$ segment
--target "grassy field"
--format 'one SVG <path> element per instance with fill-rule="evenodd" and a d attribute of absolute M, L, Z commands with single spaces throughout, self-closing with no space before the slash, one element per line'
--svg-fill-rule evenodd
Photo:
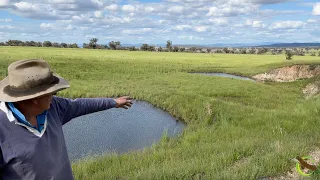
<path fill-rule="evenodd" d="M 6 69 L 10 62 L 21 59 L 34 58 L 42 58 L 48 61 L 55 72 L 70 81 L 71 88 L 58 94 L 65 97 L 114 97 L 124 95 L 130 95 L 133 99 L 145 100 L 165 110 L 187 124 L 186 128 L 180 137 L 172 138 L 164 137 L 161 142 L 140 152 L 134 152 L 122 155 L 107 155 L 103 157 L 88 159 L 73 164 L 74 175 L 76 179 L 255 179 L 266 176 L 276 176 L 284 173 L 294 167 L 295 163 L 290 160 L 298 155 L 306 155 L 320 145 L 320 98 L 304 99 L 301 89 L 320 77 L 288 83 L 258 83 L 218 77 L 212 77 L 186 73 L 189 72 L 223 72 L 241 75 L 249 76 L 275 68 L 293 64 L 306 64 L 315 63 L 320 64 L 320 57 L 303 56 L 299 57 L 294 56 L 292 61 L 286 61 L 284 55 L 275 56 L 269 55 L 238 55 L 140 52 L 76 49 L 34 48 L 12 47 L 0 47 L 0 74 L 2 78 L 6 75 Z"/>

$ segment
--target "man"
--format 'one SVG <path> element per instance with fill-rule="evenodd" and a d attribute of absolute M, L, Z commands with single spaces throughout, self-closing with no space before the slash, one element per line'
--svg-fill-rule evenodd
<path fill-rule="evenodd" d="M 35 179 L 39 180 L 54 179 L 68 180 L 73 178 L 72 172 L 63 134 L 62 125 L 79 116 L 91 113 L 116 107 L 128 109 L 132 103 L 129 97 L 121 97 L 116 99 L 108 98 L 80 98 L 74 100 L 53 96 L 56 92 L 70 87 L 68 82 L 62 78 L 52 73 L 47 62 L 37 59 L 16 61 L 8 66 L 8 76 L 0 82 L 0 175 L 0 179 L 8 179 L 12 180 L 17 179 Z"/>

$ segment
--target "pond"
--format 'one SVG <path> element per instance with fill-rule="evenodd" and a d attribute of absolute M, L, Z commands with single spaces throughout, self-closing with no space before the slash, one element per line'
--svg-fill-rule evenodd
<path fill-rule="evenodd" d="M 88 156 L 97 155 L 114 152 L 120 154 L 135 150 L 139 150 L 145 147 L 149 147 L 154 143 L 158 142 L 166 132 L 169 137 L 181 134 L 182 131 L 185 125 L 174 118 L 164 111 L 146 102 L 140 101 L 135 101 L 131 108 L 127 110 L 118 108 L 111 109 L 94 113 L 76 118 L 63 126 L 69 157 L 72 162 Z"/>
<path fill-rule="evenodd" d="M 230 78 L 245 80 L 254 81 L 256 81 L 252 79 L 247 77 L 238 76 L 224 73 L 190 73 L 193 74 L 198 74 L 210 76 L 216 76 Z"/>

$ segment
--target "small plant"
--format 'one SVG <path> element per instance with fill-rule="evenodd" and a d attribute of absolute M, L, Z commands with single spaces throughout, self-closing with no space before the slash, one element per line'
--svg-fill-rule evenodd
<path fill-rule="evenodd" d="M 294 54 L 290 51 L 288 50 L 285 52 L 286 60 L 291 60 L 293 55 Z"/>

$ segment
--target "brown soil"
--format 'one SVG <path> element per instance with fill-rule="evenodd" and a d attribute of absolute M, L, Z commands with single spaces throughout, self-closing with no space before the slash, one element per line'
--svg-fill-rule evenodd
<path fill-rule="evenodd" d="M 320 94 L 320 81 L 316 81 L 316 82 L 308 84 L 306 87 L 306 88 L 303 89 L 303 93 L 307 99 L 309 98 Z"/>
<path fill-rule="evenodd" d="M 291 66 L 275 69 L 265 73 L 253 76 L 253 78 L 259 81 L 266 81 L 285 82 L 291 82 L 300 79 L 311 78 L 316 76 L 320 76 L 320 65 L 294 65 L 292 66 Z"/>

